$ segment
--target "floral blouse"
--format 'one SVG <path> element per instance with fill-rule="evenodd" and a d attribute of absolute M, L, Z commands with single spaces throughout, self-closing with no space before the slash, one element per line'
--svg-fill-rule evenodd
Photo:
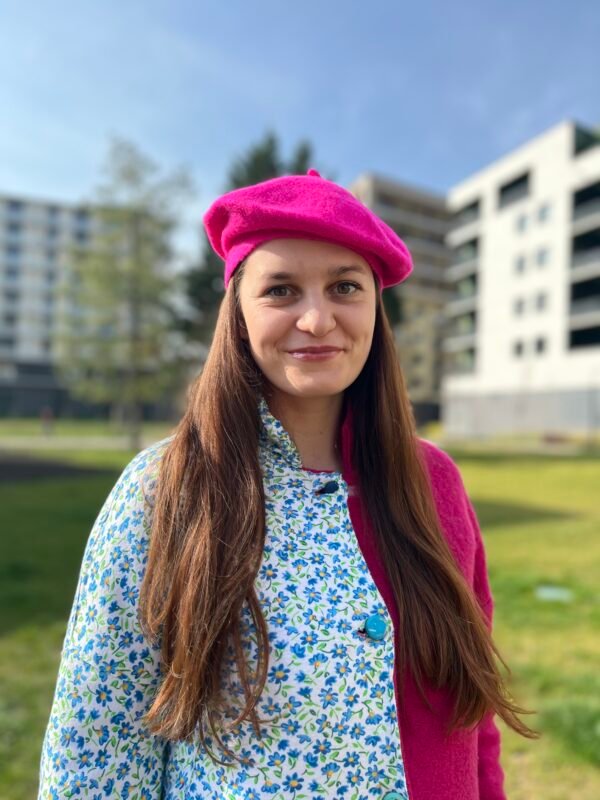
<path fill-rule="evenodd" d="M 42 748 L 39 800 L 78 797 L 87 798 L 257 800 L 264 798 L 330 798 L 408 800 L 393 682 L 394 644 L 392 620 L 363 557 L 350 521 L 347 499 L 351 489 L 339 473 L 305 471 L 293 441 L 261 397 L 259 406 L 262 423 L 259 452 L 266 498 L 266 542 L 255 585 L 269 630 L 270 656 L 267 682 L 257 706 L 263 738 L 258 738 L 248 720 L 222 738 L 240 761 L 225 757 L 209 736 L 206 742 L 226 765 L 215 764 L 197 743 L 171 743 L 148 733 L 141 722 L 160 682 L 159 649 L 146 641 L 139 626 L 137 603 L 146 562 L 154 492 L 161 456 L 170 439 L 162 440 L 138 454 L 125 469 L 97 517 L 87 544 L 64 643 L 53 705 Z M 244 702 L 231 650 L 222 675 L 227 717 L 234 718 Z M 245 606 L 242 619 L 246 652 L 253 660 L 257 653 L 250 612 Z"/>

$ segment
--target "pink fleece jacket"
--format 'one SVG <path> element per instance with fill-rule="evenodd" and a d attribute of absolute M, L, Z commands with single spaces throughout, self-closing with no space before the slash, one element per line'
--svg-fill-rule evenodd
<path fill-rule="evenodd" d="M 427 696 L 436 714 L 431 713 L 421 700 L 411 675 L 406 672 L 403 703 L 398 703 L 398 716 L 410 800 L 507 800 L 503 788 L 504 775 L 500 763 L 500 735 L 493 718 L 488 717 L 472 732 L 460 730 L 447 739 L 444 735 L 444 728 L 452 710 L 452 699 L 446 691 L 427 690 Z M 485 612 L 491 627 L 493 602 L 488 579 L 484 546 L 476 515 L 466 492 L 459 470 L 450 457 L 430 442 L 420 439 L 419 443 L 427 466 L 440 522 L 457 562 Z M 365 560 L 394 621 L 396 643 L 402 634 L 392 592 L 358 493 L 354 493 L 348 499 L 350 517 Z M 349 414 L 342 425 L 341 444 L 344 480 L 352 487 L 358 483 L 349 458 L 352 442 L 351 420 Z M 397 672 L 394 682 L 397 699 L 399 688 Z"/>

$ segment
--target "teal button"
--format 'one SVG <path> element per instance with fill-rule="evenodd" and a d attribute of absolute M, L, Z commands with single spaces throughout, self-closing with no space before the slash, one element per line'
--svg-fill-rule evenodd
<path fill-rule="evenodd" d="M 391 792 L 387 792 L 383 797 L 383 800 L 405 800 L 405 795 L 395 791 L 389 791 Z"/>
<path fill-rule="evenodd" d="M 374 640 L 379 640 L 383 639 L 386 633 L 387 627 L 386 621 L 379 615 L 373 615 L 366 620 L 365 627 L 366 632 L 369 637 Z"/>

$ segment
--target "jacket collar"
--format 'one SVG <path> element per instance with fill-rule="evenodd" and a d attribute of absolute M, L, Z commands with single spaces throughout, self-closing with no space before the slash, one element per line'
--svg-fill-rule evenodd
<path fill-rule="evenodd" d="M 274 460 L 283 462 L 295 470 L 302 470 L 301 458 L 297 448 L 288 432 L 277 418 L 273 416 L 263 395 L 260 395 L 258 403 L 258 408 L 261 422 L 260 445 Z"/>
<path fill-rule="evenodd" d="M 289 433 L 282 424 L 270 411 L 265 397 L 261 394 L 258 401 L 258 408 L 261 425 L 259 442 L 261 447 L 272 459 L 283 463 L 295 470 L 304 470 L 299 452 Z M 342 458 L 342 476 L 346 483 L 353 485 L 357 483 L 356 475 L 351 463 L 352 443 L 352 422 L 353 418 L 352 409 L 348 406 L 341 425 L 338 439 Z"/>

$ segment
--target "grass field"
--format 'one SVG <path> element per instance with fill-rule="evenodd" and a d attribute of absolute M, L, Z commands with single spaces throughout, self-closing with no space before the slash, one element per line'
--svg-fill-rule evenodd
<path fill-rule="evenodd" d="M 123 426 L 108 420 L 97 420 L 57 419 L 52 423 L 50 435 L 45 434 L 40 420 L 33 418 L 1 418 L 0 423 L 0 443 L 3 437 L 33 437 L 44 436 L 48 438 L 71 436 L 81 437 L 96 436 L 120 436 L 126 434 L 126 430 Z M 173 425 L 161 422 L 145 422 L 144 427 L 144 433 L 151 437 L 160 438 L 172 429 Z"/>
<path fill-rule="evenodd" d="M 519 702 L 539 712 L 528 721 L 544 735 L 533 743 L 504 730 L 504 765 L 507 775 L 507 793 L 510 800 L 597 800 L 600 794 L 600 576 L 600 459 L 527 457 L 453 452 L 477 509 L 487 547 L 489 570 L 496 601 L 495 639 L 513 671 L 512 690 Z M 91 525 L 117 475 L 130 453 L 104 451 L 69 456 L 84 465 L 98 464 L 104 470 L 94 475 L 0 484 L 2 546 L 0 561 L 0 754 L 0 795 L 4 800 L 30 800 L 35 797 L 40 748 L 56 678 L 60 650 L 85 542 Z M 571 602 L 539 600 L 537 593 L 544 585 L 570 590 Z"/>

